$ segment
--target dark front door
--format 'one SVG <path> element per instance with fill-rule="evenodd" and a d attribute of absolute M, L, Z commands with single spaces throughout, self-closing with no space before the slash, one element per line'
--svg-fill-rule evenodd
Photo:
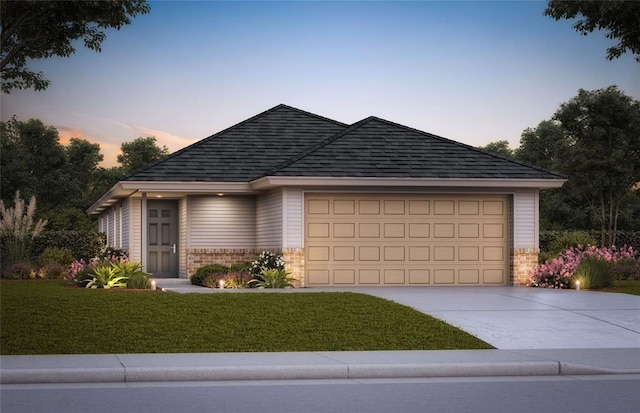
<path fill-rule="evenodd" d="M 147 272 L 151 273 L 154 277 L 178 277 L 178 201 L 163 201 L 149 200 L 147 204 L 148 224 L 147 234 L 148 244 L 148 249 Z"/>

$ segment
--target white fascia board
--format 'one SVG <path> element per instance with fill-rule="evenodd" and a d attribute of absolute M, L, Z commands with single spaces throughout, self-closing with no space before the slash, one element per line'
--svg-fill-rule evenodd
<path fill-rule="evenodd" d="M 151 193 L 156 192 L 180 195 L 215 194 L 229 194 L 252 193 L 256 192 L 248 183 L 210 182 L 183 182 L 151 181 L 121 181 L 117 183 L 91 206 L 87 211 L 91 215 L 98 214 L 109 207 L 120 199 L 128 197 L 138 192 Z"/>
<path fill-rule="evenodd" d="M 359 178 L 347 177 L 291 177 L 267 176 L 251 182 L 251 187 L 256 190 L 262 190 L 280 186 L 328 187 L 374 186 L 379 187 L 437 187 L 450 188 L 454 187 L 477 188 L 527 188 L 542 189 L 559 188 L 565 183 L 567 179 L 523 179 L 469 178 L 465 179 L 455 178 L 388 178 L 366 177 Z"/>
<path fill-rule="evenodd" d="M 140 192 L 158 192 L 198 194 L 231 193 L 255 193 L 255 190 L 247 182 L 191 182 L 169 181 L 121 181 L 123 189 L 134 189 Z"/>

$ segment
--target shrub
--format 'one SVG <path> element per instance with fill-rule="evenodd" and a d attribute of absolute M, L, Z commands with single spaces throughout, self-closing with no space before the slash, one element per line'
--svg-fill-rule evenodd
<path fill-rule="evenodd" d="M 284 270 L 284 260 L 282 255 L 274 253 L 267 251 L 263 251 L 257 260 L 251 263 L 251 273 L 259 277 L 261 274 L 263 269 L 273 269 Z"/>
<path fill-rule="evenodd" d="M 597 245 L 597 241 L 586 231 L 571 231 L 563 234 L 554 239 L 549 245 L 549 252 L 552 254 L 558 254 L 570 248 L 577 248 L 590 245 Z"/>
<path fill-rule="evenodd" d="M 149 279 L 149 275 L 142 270 L 142 263 L 123 261 L 114 261 L 111 265 L 118 271 L 118 275 L 126 278 L 126 287 L 133 289 L 146 289 L 150 288 L 151 283 Z"/>
<path fill-rule="evenodd" d="M 615 280 L 640 280 L 640 259 L 636 260 L 630 259 L 622 259 L 624 260 L 619 260 L 613 268 L 613 272 Z"/>
<path fill-rule="evenodd" d="M 101 250 L 99 256 L 97 257 L 103 260 L 120 261 L 128 261 L 129 258 L 127 250 L 110 247 L 107 247 Z"/>
<path fill-rule="evenodd" d="M 66 248 L 70 250 L 74 259 L 87 261 L 93 258 L 101 256 L 101 252 L 105 250 L 106 235 L 93 231 L 43 231 L 33 242 L 32 254 L 37 257 L 48 247 L 53 247 Z"/>
<path fill-rule="evenodd" d="M 255 278 L 250 281 L 249 284 L 254 286 L 257 288 L 291 288 L 294 279 L 288 277 L 289 273 L 282 269 L 277 269 L 273 268 L 269 269 L 265 268 L 261 273 L 259 278 Z"/>
<path fill-rule="evenodd" d="M 51 263 L 45 265 L 39 270 L 39 274 L 40 278 L 55 279 L 61 279 L 67 277 L 67 267 L 57 263 Z"/>
<path fill-rule="evenodd" d="M 47 247 L 40 256 L 39 263 L 42 267 L 51 264 L 57 264 L 63 266 L 69 266 L 74 260 L 74 259 L 70 250 L 66 248 L 52 247 Z"/>
<path fill-rule="evenodd" d="M 67 274 L 67 279 L 75 283 L 80 286 L 87 280 L 92 278 L 90 275 L 93 269 L 100 262 L 96 259 L 93 259 L 86 261 L 84 259 L 80 259 L 75 261 L 70 264 Z"/>
<path fill-rule="evenodd" d="M 230 272 L 230 268 L 223 265 L 217 264 L 211 264 L 198 268 L 194 274 L 192 274 L 190 280 L 193 285 L 204 286 L 203 282 L 206 277 L 213 274 L 214 275 L 224 274 Z"/>
<path fill-rule="evenodd" d="M 236 289 L 247 288 L 252 278 L 252 274 L 246 271 L 232 271 L 232 272 L 216 274 L 211 274 L 205 277 L 202 283 L 203 286 L 210 288 L 219 288 L 219 281 L 224 280 L 224 289 Z"/>
<path fill-rule="evenodd" d="M 251 260 L 246 262 L 238 263 L 230 265 L 229 267 L 229 271 L 232 272 L 241 272 L 250 273 L 251 271 L 252 264 Z"/>
<path fill-rule="evenodd" d="M 2 277 L 8 279 L 15 279 L 13 280 L 21 279 L 25 279 L 34 278 L 35 274 L 30 264 L 24 263 L 13 263 L 6 268 L 2 273 Z"/>
<path fill-rule="evenodd" d="M 133 289 L 151 289 L 151 282 L 147 273 L 141 271 L 132 274 L 128 278 L 126 282 L 126 288 Z"/>
<path fill-rule="evenodd" d="M 614 275 L 613 274 L 613 263 L 610 261 L 602 258 L 594 257 L 586 257 L 581 262 L 575 272 L 573 279 L 574 282 L 579 281 L 581 288 L 588 289 L 599 289 L 613 286 Z"/>
<path fill-rule="evenodd" d="M 127 277 L 121 276 L 117 267 L 113 265 L 107 266 L 98 266 L 94 267 L 91 274 L 93 278 L 86 283 L 86 288 L 91 288 L 95 289 L 100 288 L 106 289 L 115 288 L 121 288 L 126 287 L 126 281 Z"/>
<path fill-rule="evenodd" d="M 538 265 L 531 270 L 529 281 L 529 285 L 534 287 L 553 288 L 570 288 L 572 278 L 583 259 L 590 257 L 598 258 L 615 263 L 621 260 L 636 260 L 636 251 L 630 247 L 623 247 L 619 249 L 615 247 L 607 248 L 597 248 L 593 245 L 588 247 L 570 248 L 565 251 L 556 258 Z"/>

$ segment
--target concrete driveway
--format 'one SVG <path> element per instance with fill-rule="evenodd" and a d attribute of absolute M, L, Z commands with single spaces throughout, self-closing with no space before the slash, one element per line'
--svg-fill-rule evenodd
<path fill-rule="evenodd" d="M 342 288 L 338 290 L 364 293 L 388 299 L 413 308 L 454 325 L 478 337 L 499 349 L 640 348 L 640 296 L 613 293 L 567 290 L 557 290 L 517 287 L 359 287 L 355 288 Z M 335 291 L 339 289 L 322 289 L 328 291 Z"/>

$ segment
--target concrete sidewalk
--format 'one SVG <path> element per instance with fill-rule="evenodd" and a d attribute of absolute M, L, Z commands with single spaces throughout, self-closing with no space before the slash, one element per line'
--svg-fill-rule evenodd
<path fill-rule="evenodd" d="M 572 350 L 561 349 L 557 350 L 483 350 L 427 351 L 349 352 L 241 353 L 167 354 L 64 355 L 0 356 L 0 384 L 64 383 L 146 382 L 207 381 L 317 379 L 412 378 L 437 377 L 582 375 L 605 374 L 640 374 L 640 349 L 582 349 Z"/>

